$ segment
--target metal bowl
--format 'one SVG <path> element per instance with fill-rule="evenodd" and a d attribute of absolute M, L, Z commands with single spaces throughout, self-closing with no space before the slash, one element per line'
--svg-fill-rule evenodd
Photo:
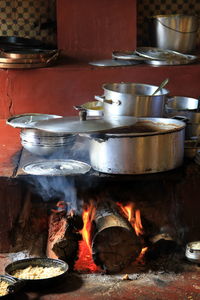
<path fill-rule="evenodd" d="M 67 263 L 63 261 L 58 259 L 44 258 L 27 258 L 29 259 L 24 259 L 15 261 L 7 265 L 5 269 L 5 272 L 14 279 L 17 280 L 24 282 L 25 284 L 29 286 L 33 286 L 37 287 L 38 286 L 51 284 L 59 280 L 65 276 L 67 274 L 68 270 L 68 265 Z M 13 275 L 17 270 L 24 269 L 30 266 L 37 267 L 58 267 L 63 271 L 59 275 L 46 278 L 38 279 L 34 279 L 18 278 Z"/>
<path fill-rule="evenodd" d="M 92 102 L 88 102 L 81 105 L 82 108 L 86 109 L 87 113 L 87 116 L 102 116 L 103 114 L 103 106 L 101 102 L 97 101 L 90 101 Z"/>
<path fill-rule="evenodd" d="M 191 242 L 186 245 L 186 248 L 185 255 L 189 261 L 197 263 L 200 263 L 200 241 L 194 241 L 196 242 Z"/>

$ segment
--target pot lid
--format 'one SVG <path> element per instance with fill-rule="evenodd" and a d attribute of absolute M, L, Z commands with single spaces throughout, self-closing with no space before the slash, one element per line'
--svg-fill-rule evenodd
<path fill-rule="evenodd" d="M 102 132 L 117 128 L 122 128 L 131 126 L 135 124 L 137 120 L 137 118 L 136 117 L 126 116 L 113 116 L 112 118 L 106 117 L 99 119 L 101 118 L 89 118 L 86 120 L 82 120 L 81 121 L 79 117 L 66 117 L 54 119 L 51 119 L 35 123 L 35 128 L 41 130 L 54 133 L 61 133 L 70 134 L 81 133 L 95 133 Z"/>
<path fill-rule="evenodd" d="M 84 174 L 88 172 L 91 168 L 91 166 L 86 163 L 80 161 L 68 159 L 53 159 L 49 160 L 42 160 L 30 163 L 23 166 L 23 171 L 28 174 L 33 175 L 41 175 L 50 176 L 55 175 L 59 176 L 68 175 L 75 175 Z"/>
<path fill-rule="evenodd" d="M 126 61 L 122 59 L 104 59 L 106 60 L 102 60 L 89 62 L 90 65 L 102 67 L 110 67 L 108 66 L 112 67 L 123 66 L 128 66 L 136 64 L 140 63 L 139 62 L 133 61 L 128 61 L 128 60 Z"/>
<path fill-rule="evenodd" d="M 22 114 L 13 116 L 9 118 L 8 118 L 6 123 L 15 128 L 34 128 L 34 124 L 38 121 L 51 119 L 58 118 L 62 118 L 62 116 L 56 115 L 47 114 L 33 113 L 29 113 L 27 114 Z"/>
<path fill-rule="evenodd" d="M 135 52 L 139 55 L 146 58 L 154 60 L 165 61 L 179 61 L 179 65 L 181 61 L 185 62 L 187 59 L 187 61 L 191 59 L 187 54 L 184 54 L 176 51 L 165 49 L 158 48 L 154 47 L 138 47 Z M 151 63 L 151 61 L 148 61 L 148 63 Z"/>
<path fill-rule="evenodd" d="M 147 58 L 145 58 L 139 55 L 134 51 L 113 51 L 112 56 L 115 59 L 120 60 L 137 61 L 143 61 Z"/>

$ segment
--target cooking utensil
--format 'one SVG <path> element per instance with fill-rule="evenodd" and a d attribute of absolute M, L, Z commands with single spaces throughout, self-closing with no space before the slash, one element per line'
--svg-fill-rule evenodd
<path fill-rule="evenodd" d="M 186 248 L 185 255 L 188 260 L 195 263 L 200 263 L 200 241 L 194 241 L 196 242 L 191 242 L 186 245 Z"/>
<path fill-rule="evenodd" d="M 190 15 L 176 14 L 171 14 L 169 15 L 162 15 L 152 16 L 149 20 L 149 25 L 148 23 L 149 30 L 150 44 L 163 49 L 169 49 L 178 51 L 184 53 L 189 53 L 196 48 L 197 35 L 199 24 L 198 16 L 193 15 L 189 16 Z"/>
<path fill-rule="evenodd" d="M 65 117 L 58 119 L 51 119 L 38 122 L 36 122 L 35 127 L 37 129 L 43 130 L 48 132 L 59 133 L 71 134 L 84 133 L 93 133 L 107 131 L 114 128 L 121 128 L 130 126 L 134 124 L 138 120 L 134 117 L 127 117 L 114 116 L 116 117 L 99 119 L 91 118 L 84 121 L 80 120 L 80 118 L 78 117 Z"/>
<path fill-rule="evenodd" d="M 169 81 L 169 79 L 167 78 L 164 80 L 163 81 L 157 89 L 153 92 L 152 96 L 156 95 L 158 92 L 162 90 L 162 88 L 164 88 Z"/>
<path fill-rule="evenodd" d="M 120 130 L 114 130 L 110 132 L 98 134 L 91 134 L 83 135 L 90 140 L 89 152 L 91 167 L 100 172 L 112 174 L 144 174 L 167 171 L 180 166 L 183 160 L 184 150 L 185 123 L 174 119 L 158 118 L 139 118 L 136 124 L 129 128 Z"/>
<path fill-rule="evenodd" d="M 101 86 L 104 90 L 104 96 L 95 96 L 96 100 L 103 102 L 104 114 L 106 116 L 125 116 L 148 117 L 162 117 L 164 109 L 164 104 L 166 100 L 166 97 L 169 92 L 167 89 L 162 88 L 158 95 L 152 96 L 152 93 L 156 90 L 157 86 L 147 84 L 135 83 L 108 83 Z"/>
<path fill-rule="evenodd" d="M 22 168 L 25 173 L 33 175 L 57 176 L 76 175 L 84 174 L 90 171 L 91 167 L 91 166 L 86 163 L 80 161 L 68 159 L 51 159 L 49 160 L 42 160 L 35 162 L 30 163 L 26 165 Z"/>
<path fill-rule="evenodd" d="M 44 258 L 38 258 L 34 257 L 36 258 L 29 258 L 15 261 L 7 265 L 5 269 L 6 274 L 7 274 L 16 280 L 23 281 L 26 285 L 27 286 L 31 286 L 40 287 L 40 286 L 53 284 L 58 281 L 66 275 L 68 271 L 68 265 L 67 263 L 63 261 L 58 259 Z M 62 272 L 60 275 L 54 276 L 52 275 L 51 277 L 42 279 L 28 279 L 18 278 L 13 275 L 17 270 L 24 269 L 30 266 L 35 267 L 41 267 L 45 268 L 46 267 L 51 267 L 60 268 Z"/>

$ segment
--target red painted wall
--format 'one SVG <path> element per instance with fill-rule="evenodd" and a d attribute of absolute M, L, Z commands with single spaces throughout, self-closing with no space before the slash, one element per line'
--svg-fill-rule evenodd
<path fill-rule="evenodd" d="M 30 70 L 18 70 L 0 71 L 0 78 L 1 82 L 0 89 L 0 118 L 6 118 L 11 115 L 34 112 L 59 114 L 62 115 L 74 115 L 78 113 L 73 109 L 73 105 L 81 104 L 90 101 L 94 101 L 94 95 L 102 95 L 103 91 L 101 87 L 103 83 L 112 82 L 132 82 L 145 83 L 159 85 L 163 79 L 169 77 L 169 82 L 167 86 L 171 95 L 197 97 L 199 96 L 200 64 L 195 65 L 155 67 L 151 67 L 146 65 L 141 65 L 129 67 L 118 67 L 114 68 L 94 67 L 86 65 L 62 65 L 49 68 Z"/>
<path fill-rule="evenodd" d="M 136 0 L 66 0 L 57 0 L 57 36 L 59 49 L 63 49 L 67 56 L 77 59 L 84 60 L 91 60 L 105 58 L 111 58 L 112 51 L 121 49 L 134 50 L 136 46 Z"/>

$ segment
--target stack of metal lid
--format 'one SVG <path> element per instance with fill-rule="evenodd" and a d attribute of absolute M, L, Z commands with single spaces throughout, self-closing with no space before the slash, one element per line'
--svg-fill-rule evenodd
<path fill-rule="evenodd" d="M 139 61 L 147 64 L 156 66 L 169 65 L 178 65 L 189 64 L 194 63 L 198 61 L 198 56 L 186 54 L 171 50 L 167 50 L 154 47 L 139 47 L 134 51 L 114 51 L 112 55 L 113 58 L 116 59 L 130 61 Z"/>

